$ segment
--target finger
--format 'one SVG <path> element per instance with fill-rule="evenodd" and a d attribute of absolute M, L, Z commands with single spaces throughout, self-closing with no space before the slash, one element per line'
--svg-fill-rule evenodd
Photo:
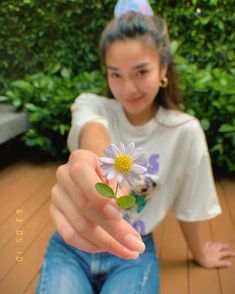
<path fill-rule="evenodd" d="M 96 192 L 95 185 L 96 183 L 101 181 L 101 180 L 96 171 L 97 167 L 97 156 L 89 151 L 83 150 L 79 150 L 72 153 L 69 160 L 69 174 L 74 184 L 81 189 L 81 190 L 87 198 L 92 203 L 98 208 L 102 209 L 106 204 L 110 203 L 110 200 L 106 198 L 101 196 Z"/>
<path fill-rule="evenodd" d="M 233 250 L 224 250 L 222 251 L 221 252 L 221 258 L 231 257 L 235 257 L 235 251 Z"/>
<path fill-rule="evenodd" d="M 63 165 L 58 168 L 56 174 L 57 179 L 59 184 L 67 193 L 72 199 L 76 206 L 81 209 L 84 209 L 85 205 L 89 206 L 88 201 L 89 201 L 84 195 L 84 194 L 78 186 L 74 184 L 69 175 L 68 165 Z M 118 206 L 115 202 L 115 201 L 100 197 L 99 201 L 103 201 L 103 212 L 105 213 L 104 217 L 107 218 L 118 221 L 120 221 L 122 217 L 122 215 Z"/>
<path fill-rule="evenodd" d="M 71 156 L 71 168 L 69 168 L 70 175 L 73 181 L 81 190 L 81 191 L 89 200 L 82 209 L 84 215 L 89 219 L 90 219 L 100 227 L 102 228 L 111 236 L 124 246 L 132 251 L 143 252 L 144 248 L 144 245 L 138 232 L 128 223 L 124 220 L 117 222 L 110 220 L 105 219 L 104 210 L 107 210 L 107 205 L 110 205 L 110 201 L 108 201 L 103 197 L 98 194 L 95 189 L 95 185 L 99 179 L 95 171 L 96 166 L 97 162 L 97 156 L 90 156 L 90 153 L 86 151 L 74 153 L 76 155 Z M 112 247 L 112 244 L 109 243 L 108 245 Z M 88 163 L 91 168 L 88 169 Z M 89 155 L 86 159 L 86 154 Z M 114 244 L 117 245 L 116 241 Z M 81 158 L 81 153 L 83 155 Z"/>
<path fill-rule="evenodd" d="M 213 247 L 217 249 L 221 249 L 220 250 L 228 248 L 230 246 L 228 244 L 221 242 L 214 242 L 212 243 L 212 247 Z"/>
<path fill-rule="evenodd" d="M 75 185 L 69 176 L 68 165 L 68 163 L 57 168 L 56 172 L 57 184 L 66 191 L 68 195 L 70 195 L 73 200 L 76 200 L 76 204 L 80 207 L 81 207 L 85 204 L 86 200 L 83 196 L 79 187 Z"/>
<path fill-rule="evenodd" d="M 75 246 L 82 250 L 83 250 L 90 253 L 95 253 L 102 252 L 102 250 L 97 246 L 78 235 L 74 229 L 60 210 L 52 203 L 50 206 L 50 213 L 55 225 L 57 230 L 63 239 L 68 243 L 73 246 Z"/>
<path fill-rule="evenodd" d="M 230 267 L 232 264 L 232 262 L 228 260 L 222 259 L 224 260 L 219 260 L 215 266 L 215 267 L 219 268 Z"/>
<path fill-rule="evenodd" d="M 84 215 L 81 215 L 76 208 L 73 203 L 63 190 L 59 186 L 55 186 L 52 195 L 54 205 L 60 208 L 61 210 L 66 216 L 69 222 L 75 230 L 79 236 L 81 236 L 91 242 L 104 251 L 106 251 L 124 258 L 137 258 L 139 254 L 138 252 L 132 251 L 127 248 L 122 245 L 117 241 L 110 235 L 100 227 L 91 222 L 84 218 Z M 129 247 L 137 245 L 129 238 L 128 242 L 130 243 Z M 89 209 L 87 215 L 91 216 L 89 215 L 96 212 Z M 118 222 L 112 221 L 116 224 Z M 135 241 L 138 243 L 138 240 Z M 84 213 L 84 209 L 82 212 Z"/>

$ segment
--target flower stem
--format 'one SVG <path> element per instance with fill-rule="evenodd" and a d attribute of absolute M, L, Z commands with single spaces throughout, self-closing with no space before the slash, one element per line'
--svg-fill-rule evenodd
<path fill-rule="evenodd" d="M 118 185 L 119 186 L 117 182 L 116 191 L 115 189 L 114 199 L 116 200 L 117 197 L 116 197 L 118 189 Z"/>

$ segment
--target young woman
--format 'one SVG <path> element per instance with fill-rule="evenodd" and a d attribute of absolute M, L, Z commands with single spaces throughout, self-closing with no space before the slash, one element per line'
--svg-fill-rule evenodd
<path fill-rule="evenodd" d="M 71 153 L 68 163 L 58 168 L 57 175 L 57 182 L 52 191 L 52 201 L 50 211 L 58 232 L 53 235 L 49 243 L 38 284 L 37 293 L 82 293 L 86 294 L 93 293 L 159 293 L 159 264 L 156 254 L 156 249 L 152 239 L 152 232 L 165 216 L 168 210 L 172 208 L 176 217 L 179 221 L 186 239 L 196 261 L 205 268 L 225 267 L 231 264 L 226 258 L 235 255 L 224 243 L 202 243 L 199 232 L 199 222 L 214 217 L 221 212 L 216 193 L 211 170 L 210 161 L 204 134 L 197 119 L 181 111 L 179 105 L 181 100 L 178 93 L 166 24 L 162 19 L 153 15 L 147 1 L 132 1 L 125 6 L 125 1 L 120 1 L 116 8 L 116 17 L 108 25 L 101 36 L 100 47 L 101 56 L 107 71 L 107 78 L 109 89 L 108 98 L 89 94 L 83 94 L 77 98 L 72 107 L 72 124 L 68 139 L 68 143 Z M 136 146 L 145 148 L 147 162 L 147 171 L 141 183 L 132 188 L 131 193 L 136 196 L 136 204 L 130 209 L 122 211 L 114 201 L 100 196 L 95 189 L 95 184 L 103 179 L 98 158 L 110 143 L 127 143 L 134 142 Z M 120 193 L 129 190 L 128 186 L 124 186 Z M 115 181 L 110 179 L 109 184 L 115 186 Z"/>

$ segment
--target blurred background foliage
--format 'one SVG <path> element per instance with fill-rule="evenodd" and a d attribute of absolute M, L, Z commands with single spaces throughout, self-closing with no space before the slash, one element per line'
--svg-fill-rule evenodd
<path fill-rule="evenodd" d="M 0 7 L 0 101 L 9 101 L 15 105 L 17 110 L 28 110 L 31 127 L 23 137 L 25 143 L 57 158 L 67 156 L 66 140 L 71 120 L 70 107 L 75 98 L 82 92 L 105 93 L 106 83 L 100 65 L 98 53 L 98 45 L 100 33 L 108 21 L 112 18 L 115 1 L 107 0 L 100 1 L 92 0 L 87 1 L 79 0 L 55 0 L 51 1 L 41 0 L 1 0 Z M 234 0 L 184 0 L 180 1 L 164 0 L 159 1 L 149 0 L 156 14 L 160 14 L 167 21 L 177 68 L 179 75 L 180 86 L 185 102 L 183 107 L 188 112 L 198 117 L 206 134 L 214 168 L 228 174 L 235 172 L 235 29 Z"/>

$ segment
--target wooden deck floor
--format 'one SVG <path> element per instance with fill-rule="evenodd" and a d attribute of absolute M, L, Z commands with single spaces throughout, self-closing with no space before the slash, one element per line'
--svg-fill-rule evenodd
<path fill-rule="evenodd" d="M 48 240 L 55 228 L 50 219 L 48 208 L 50 201 L 50 189 L 55 180 L 56 163 L 37 164 L 24 161 L 18 161 L 12 164 L 5 166 L 0 170 L 0 293 L 5 294 L 34 294 L 38 278 L 38 274 Z M 193 263 L 178 224 L 170 212 L 167 217 L 154 234 L 161 262 L 161 294 L 235 294 L 235 259 L 232 268 L 217 270 L 205 270 Z M 224 180 L 217 183 L 217 187 L 223 211 L 222 215 L 203 225 L 203 237 L 207 240 L 214 240 L 229 241 L 234 249 L 235 233 L 235 182 L 230 180 Z"/>

